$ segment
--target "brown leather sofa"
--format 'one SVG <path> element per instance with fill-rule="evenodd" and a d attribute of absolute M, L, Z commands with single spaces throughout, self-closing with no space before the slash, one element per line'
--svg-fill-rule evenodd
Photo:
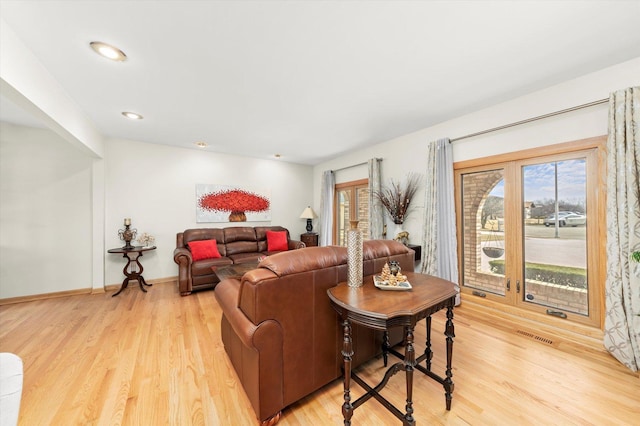
<path fill-rule="evenodd" d="M 308 247 L 310 248 L 276 254 L 261 261 L 258 268 L 246 273 L 241 280 L 231 279 L 223 280 L 215 289 L 215 296 L 222 310 L 221 331 L 223 344 L 259 420 L 264 424 L 273 424 L 278 420 L 282 409 L 340 377 L 343 360 L 341 353 L 343 336 L 339 318 L 330 305 L 326 290 L 347 279 L 347 253 L 345 247 Z M 369 240 L 363 244 L 363 271 L 365 276 L 380 272 L 386 262 L 397 259 L 404 271 L 414 271 L 414 251 L 398 242 L 389 240 Z M 357 366 L 381 352 L 382 332 L 354 325 L 352 331 L 355 354 L 352 365 Z M 391 343 L 399 343 L 402 337 L 402 330 L 392 330 Z"/>
<path fill-rule="evenodd" d="M 277 252 L 268 252 L 266 231 L 286 231 L 289 250 L 304 248 L 305 244 L 299 241 L 291 240 L 288 229 L 278 226 L 260 226 L 255 227 L 202 228 L 196 229 L 188 229 L 183 232 L 177 233 L 176 246 L 174 253 L 174 261 L 179 265 L 178 279 L 179 291 L 182 296 L 190 295 L 192 291 L 215 287 L 219 281 L 217 276 L 213 272 L 212 267 L 242 263 L 257 262 L 259 257 L 272 255 Z M 187 245 L 190 241 L 215 239 L 221 258 L 193 261 L 190 250 Z"/>

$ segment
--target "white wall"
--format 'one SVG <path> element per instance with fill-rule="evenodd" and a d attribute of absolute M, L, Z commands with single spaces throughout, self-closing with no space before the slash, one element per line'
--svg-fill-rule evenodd
<path fill-rule="evenodd" d="M 139 233 L 148 232 L 156 237 L 157 250 L 146 253 L 141 261 L 146 279 L 163 278 L 177 276 L 177 266 L 172 259 L 176 241 L 176 233 L 190 228 L 211 227 L 280 225 L 289 229 L 292 238 L 299 239 L 299 234 L 305 232 L 306 220 L 299 218 L 304 208 L 312 203 L 312 167 L 271 160 L 265 160 L 207 152 L 203 150 L 180 148 L 112 138 L 105 143 L 105 197 L 106 201 L 105 214 L 106 243 L 105 256 L 105 281 L 107 285 L 121 283 L 124 278 L 122 272 L 125 262 L 121 255 L 107 254 L 106 249 L 123 246 L 123 242 L 118 239 L 117 232 L 123 228 L 123 219 L 130 216 L 133 226 Z M 237 185 L 258 189 L 269 189 L 271 193 L 272 222 L 215 223 L 196 223 L 195 212 L 195 184 L 212 184 Z"/>
<path fill-rule="evenodd" d="M 101 157 L 103 149 L 103 143 L 102 136 L 71 97 L 66 92 L 58 82 L 16 35 L 4 20 L 0 19 L 0 83 L 0 89 L 3 94 L 84 153 L 96 157 Z"/>
<path fill-rule="evenodd" d="M 50 130 L 32 128 L 1 122 L 0 127 L 0 299 L 45 293 L 92 288 L 92 249 L 91 167 L 93 159 Z"/>
<path fill-rule="evenodd" d="M 425 173 L 427 144 L 443 137 L 453 138 L 602 99 L 609 97 L 610 92 L 632 86 L 640 85 L 640 57 L 627 62 L 488 108 L 373 146 L 346 154 L 314 167 L 314 207 L 319 209 L 321 180 L 323 171 L 334 170 L 360 163 L 374 157 L 383 157 L 382 168 L 383 184 L 388 183 L 389 177 L 398 180 L 404 178 L 408 172 Z M 453 143 L 453 157 L 456 162 L 602 135 L 607 133 L 608 105 L 605 104 L 522 125 Z M 420 188 L 417 198 L 412 202 L 413 208 L 403 228 L 410 232 L 410 243 L 422 244 L 422 220 L 424 205 L 424 188 Z M 367 166 L 359 166 L 336 173 L 336 179 L 338 183 L 367 177 Z"/>

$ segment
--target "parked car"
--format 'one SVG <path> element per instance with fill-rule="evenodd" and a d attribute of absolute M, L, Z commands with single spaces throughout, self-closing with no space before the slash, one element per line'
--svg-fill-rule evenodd
<path fill-rule="evenodd" d="M 575 227 L 579 225 L 586 225 L 586 215 L 574 212 L 566 211 L 559 211 L 558 214 L 558 223 L 560 227 L 567 226 L 571 226 Z M 555 226 L 555 213 L 547 217 L 543 222 L 545 226 Z"/>
<path fill-rule="evenodd" d="M 581 225 L 585 225 L 586 223 L 586 215 L 578 213 L 571 213 L 573 214 L 566 215 L 564 219 L 566 226 L 570 226 L 575 227 Z"/>

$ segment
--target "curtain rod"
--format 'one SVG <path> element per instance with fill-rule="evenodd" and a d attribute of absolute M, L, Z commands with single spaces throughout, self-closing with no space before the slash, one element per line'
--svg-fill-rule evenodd
<path fill-rule="evenodd" d="M 450 143 L 464 139 L 473 137 L 508 128 L 543 119 L 562 114 L 597 105 L 606 103 L 610 100 L 607 98 L 580 105 L 557 111 L 523 120 L 477 132 L 456 138 L 450 139 Z"/>
<path fill-rule="evenodd" d="M 359 163 L 347 166 L 337 169 L 331 170 L 334 172 L 342 171 L 347 169 L 364 165 L 366 165 L 369 163 L 367 162 L 363 162 Z M 384 160 L 381 158 L 375 158 L 376 160 L 380 161 Z"/>

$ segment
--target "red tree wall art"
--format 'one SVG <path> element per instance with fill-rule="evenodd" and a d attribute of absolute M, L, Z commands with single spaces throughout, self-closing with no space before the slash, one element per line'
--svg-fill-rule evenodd
<path fill-rule="evenodd" d="M 225 187 L 218 185 L 197 185 L 197 215 L 198 222 L 218 222 L 222 221 L 237 222 L 244 222 L 250 220 L 259 221 L 270 220 L 270 201 L 268 195 L 263 191 L 252 191 L 235 187 Z"/>

